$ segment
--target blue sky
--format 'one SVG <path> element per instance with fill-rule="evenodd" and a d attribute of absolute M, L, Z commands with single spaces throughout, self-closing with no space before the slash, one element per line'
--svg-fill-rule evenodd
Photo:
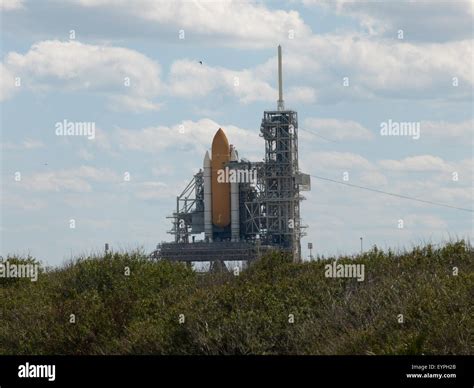
<path fill-rule="evenodd" d="M 223 127 L 231 143 L 237 146 L 240 156 L 256 161 L 263 157 L 264 145 L 258 134 L 263 111 L 276 108 L 276 45 L 283 47 L 285 105 L 299 112 L 300 166 L 304 172 L 349 183 L 465 208 L 473 208 L 472 1 L 367 2 L 314 0 L 282 2 L 181 2 L 88 0 L 66 1 L 1 1 L 1 196 L 1 256 L 11 253 L 30 254 L 53 266 L 76 255 L 101 250 L 106 241 L 115 249 L 143 247 L 149 252 L 158 242 L 170 240 L 168 216 L 175 206 L 175 199 L 201 165 L 216 129 Z M 365 247 L 401 248 L 424 242 L 439 243 L 455 237 L 473 237 L 473 213 L 386 196 L 313 178 L 311 191 L 302 205 L 303 223 L 309 226 L 302 245 L 313 242 L 315 254 L 355 253 L 359 250 L 362 235 Z M 55 124 L 64 120 L 95 123 L 95 138 L 55 135 Z M 419 123 L 420 137 L 380 135 L 381 124 L 390 120 L 400 123 Z M 75 219 L 75 229 L 70 228 L 70 219 Z"/>

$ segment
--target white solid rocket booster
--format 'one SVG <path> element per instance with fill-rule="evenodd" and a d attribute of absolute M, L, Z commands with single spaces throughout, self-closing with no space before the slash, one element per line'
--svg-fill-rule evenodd
<path fill-rule="evenodd" d="M 211 180 L 211 174 L 212 176 L 211 167 L 211 160 L 208 151 L 206 151 L 203 164 L 204 192 L 204 225 L 205 237 L 207 241 L 212 242 L 212 203 Z"/>
<path fill-rule="evenodd" d="M 239 182 L 233 182 L 230 184 L 231 196 L 231 241 L 239 241 L 240 235 L 240 230 L 239 207 Z M 237 152 L 235 147 L 231 146 L 230 161 L 233 162 L 237 162 L 238 160 Z"/>

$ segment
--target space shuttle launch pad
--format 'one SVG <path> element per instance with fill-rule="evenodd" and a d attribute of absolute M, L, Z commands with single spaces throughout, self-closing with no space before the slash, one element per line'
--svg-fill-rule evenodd
<path fill-rule="evenodd" d="M 278 45 L 278 63 L 279 97 L 277 103 L 277 110 L 265 111 L 260 128 L 260 135 L 263 139 L 265 151 L 263 161 L 253 162 L 240 158 L 236 149 L 229 141 L 223 128 L 217 128 L 211 146 L 211 154 L 207 150 L 203 158 L 203 166 L 177 198 L 175 211 L 171 216 L 174 242 L 160 243 L 152 254 L 154 258 L 176 261 L 195 262 L 253 261 L 267 251 L 276 250 L 290 253 L 296 263 L 301 260 L 301 238 L 304 230 L 300 215 L 301 191 L 310 190 L 310 176 L 299 171 L 298 160 L 298 119 L 296 110 L 285 110 L 283 96 L 281 47 Z M 245 180 L 229 179 L 229 176 L 238 176 L 243 172 L 255 172 L 247 175 L 254 178 Z"/>

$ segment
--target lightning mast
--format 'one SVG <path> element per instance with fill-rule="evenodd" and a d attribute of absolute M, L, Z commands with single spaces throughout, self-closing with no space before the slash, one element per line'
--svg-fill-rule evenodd
<path fill-rule="evenodd" d="M 282 54 L 281 45 L 279 45 L 278 48 L 278 76 L 279 94 L 279 98 L 277 102 L 277 107 L 278 111 L 283 111 L 284 109 L 283 91 L 282 70 Z"/>

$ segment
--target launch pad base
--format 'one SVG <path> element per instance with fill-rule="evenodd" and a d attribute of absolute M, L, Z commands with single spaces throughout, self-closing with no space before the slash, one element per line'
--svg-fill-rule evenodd
<path fill-rule="evenodd" d="M 157 249 L 152 253 L 151 257 L 160 260 L 191 262 L 226 261 L 252 261 L 257 259 L 263 254 L 275 249 L 275 247 L 245 242 L 233 242 L 229 241 L 219 242 L 214 242 L 210 243 L 206 242 L 182 243 L 163 243 L 158 245 Z"/>

